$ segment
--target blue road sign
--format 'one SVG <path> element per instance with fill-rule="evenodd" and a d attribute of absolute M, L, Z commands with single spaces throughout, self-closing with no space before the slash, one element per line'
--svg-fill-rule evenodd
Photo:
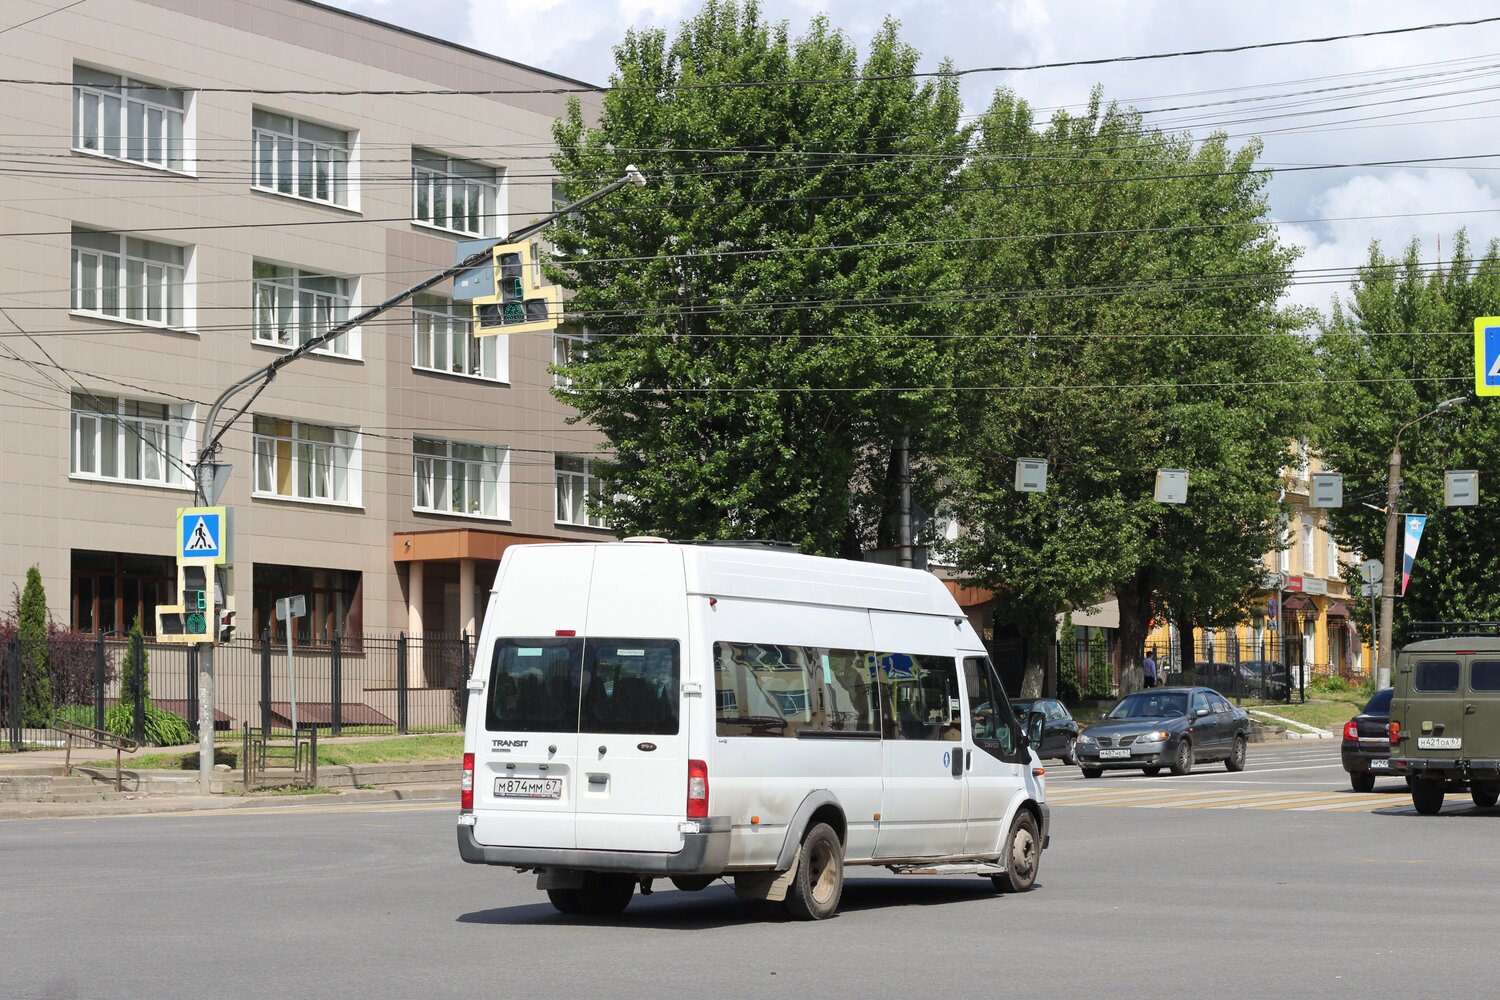
<path fill-rule="evenodd" d="M 224 519 L 221 511 L 212 509 L 188 509 L 180 519 L 180 537 L 179 560 L 211 559 L 216 560 L 222 556 Z"/>
<path fill-rule="evenodd" d="M 1500 317 L 1481 317 L 1475 321 L 1474 351 L 1475 367 L 1475 391 L 1478 396 L 1491 396 L 1500 395 Z"/>

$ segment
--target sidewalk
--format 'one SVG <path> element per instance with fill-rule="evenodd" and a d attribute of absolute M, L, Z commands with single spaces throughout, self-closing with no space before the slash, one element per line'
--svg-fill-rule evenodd
<path fill-rule="evenodd" d="M 318 785 L 331 790 L 321 793 L 241 792 L 239 771 L 215 771 L 225 792 L 203 795 L 197 771 L 138 770 L 131 767 L 131 755 L 122 756 L 125 792 L 113 792 L 113 766 L 80 769 L 80 762 L 113 759 L 113 753 L 92 748 L 73 751 L 73 775 L 93 775 L 93 790 L 99 793 L 101 780 L 107 781 L 110 797 L 81 801 L 46 801 L 0 800 L 0 820 L 34 818 L 74 818 L 290 806 L 342 805 L 370 802 L 405 801 L 452 802 L 457 809 L 460 763 L 456 760 L 318 766 Z M 66 750 L 61 748 L 0 754 L 0 785 L 33 777 L 43 782 L 64 777 Z M 150 748 L 149 753 L 197 753 L 199 747 L 195 744 L 182 747 Z"/>

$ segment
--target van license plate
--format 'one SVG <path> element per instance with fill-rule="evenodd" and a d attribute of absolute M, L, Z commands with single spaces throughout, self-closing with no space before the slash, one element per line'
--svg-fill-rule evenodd
<path fill-rule="evenodd" d="M 1129 758 L 1131 753 L 1130 749 L 1101 749 L 1099 755 L 1101 759 L 1118 759 Z"/>
<path fill-rule="evenodd" d="M 1419 737 L 1417 742 L 1419 749 L 1442 749 L 1455 750 L 1461 748 L 1461 737 Z"/>
<path fill-rule="evenodd" d="M 506 797 L 548 799 L 559 799 L 562 791 L 562 778 L 540 778 L 496 777 L 494 795 L 498 798 Z"/>
<path fill-rule="evenodd" d="M 1369 770 L 1390 770 L 1390 763 L 1388 759 L 1374 759 L 1369 762 Z"/>

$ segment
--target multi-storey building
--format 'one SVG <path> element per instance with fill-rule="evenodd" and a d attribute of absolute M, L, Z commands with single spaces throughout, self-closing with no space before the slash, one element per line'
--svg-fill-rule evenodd
<path fill-rule="evenodd" d="M 123 633 L 137 616 L 150 633 L 156 606 L 173 600 L 175 508 L 194 503 L 190 477 L 208 404 L 226 387 L 337 323 L 454 263 L 458 241 L 501 235 L 552 209 L 551 125 L 575 90 L 591 115 L 598 105 L 584 84 L 304 0 L 124 0 L 61 7 L 50 0 L 12 0 L 0 36 L 0 133 L 0 576 L 4 597 L 38 564 L 55 618 L 85 632 Z M 273 628 L 275 599 L 304 593 L 310 615 L 298 625 L 304 642 L 375 630 L 474 632 L 501 551 L 516 542 L 605 535 L 584 500 L 600 487 L 589 460 L 598 438 L 553 397 L 549 363 L 572 346 L 569 334 L 476 339 L 450 285 L 439 286 L 286 366 L 263 392 L 237 395 L 224 414 L 249 404 L 223 438 L 222 460 L 234 466 L 221 501 L 235 507 L 235 587 L 241 629 Z"/>

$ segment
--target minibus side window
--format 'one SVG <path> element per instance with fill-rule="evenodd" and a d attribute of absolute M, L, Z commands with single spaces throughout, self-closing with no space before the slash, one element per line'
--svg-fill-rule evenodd
<path fill-rule="evenodd" d="M 976 747 L 999 759 L 1014 762 L 1021 760 L 1019 749 L 1019 728 L 1012 710 L 988 660 L 984 657 L 970 656 L 963 659 L 965 683 L 968 689 L 970 710 L 973 722 L 973 738 Z"/>
<path fill-rule="evenodd" d="M 680 659 L 678 643 L 674 640 L 628 638 L 624 639 L 589 637 L 584 643 L 584 664 L 579 725 L 580 732 L 611 734 L 674 735 L 679 732 Z"/>
<path fill-rule="evenodd" d="M 1438 660 L 1420 660 L 1415 665 L 1414 689 L 1418 691 L 1427 692 L 1457 692 L 1459 688 L 1459 677 L 1460 669 L 1458 661 Z"/>
<path fill-rule="evenodd" d="M 869 672 L 870 653 L 861 651 L 770 643 L 716 641 L 712 647 L 715 672 L 716 735 L 723 737 L 785 737 L 837 735 L 873 738 L 879 735 L 879 713 Z"/>
<path fill-rule="evenodd" d="M 578 724 L 578 697 L 582 663 L 582 641 L 574 637 L 498 640 L 494 648 L 486 711 L 486 728 L 491 731 L 554 732 L 576 732 Z"/>
<path fill-rule="evenodd" d="M 961 717 L 956 665 L 952 658 L 898 653 L 881 653 L 876 655 L 876 673 L 880 684 L 883 725 L 881 737 L 892 740 L 961 740 Z"/>
<path fill-rule="evenodd" d="M 1500 691 L 1500 661 L 1492 660 L 1475 660 L 1470 663 L 1470 690 L 1477 692 L 1489 692 Z"/>

